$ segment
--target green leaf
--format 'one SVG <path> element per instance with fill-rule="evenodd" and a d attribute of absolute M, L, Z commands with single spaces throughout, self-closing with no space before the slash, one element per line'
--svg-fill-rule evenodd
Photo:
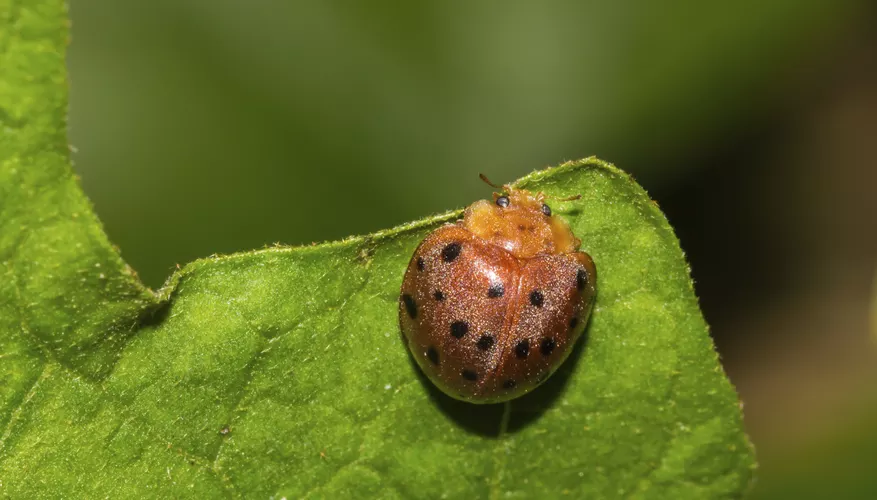
<path fill-rule="evenodd" d="M 416 245 L 432 229 L 461 215 L 456 211 L 364 237 L 302 248 L 277 248 L 198 260 L 176 273 L 157 296 L 141 285 L 111 246 L 69 169 L 65 130 L 66 96 L 64 61 L 66 14 L 61 0 L 0 0 L 0 395 L 0 495 L 15 497 L 192 497 L 227 496 L 308 498 L 381 497 L 633 497 L 692 498 L 741 496 L 749 484 L 754 464 L 735 395 L 716 358 L 677 240 L 659 209 L 626 174 L 594 158 L 531 174 L 516 184 L 560 197 L 581 193 L 581 200 L 556 204 L 555 212 L 566 218 L 598 265 L 598 297 L 587 335 L 558 374 L 532 394 L 503 405 L 475 406 L 444 397 L 419 374 L 399 336 L 396 304 L 403 271 Z"/>

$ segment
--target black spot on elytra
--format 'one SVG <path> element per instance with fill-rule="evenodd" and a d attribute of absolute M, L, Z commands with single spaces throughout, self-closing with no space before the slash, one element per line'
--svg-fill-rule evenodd
<path fill-rule="evenodd" d="M 406 310 L 408 314 L 412 319 L 416 318 L 417 314 L 417 305 L 414 299 L 411 295 L 406 293 L 402 295 L 402 297 Z"/>
<path fill-rule="evenodd" d="M 556 342 L 554 338 L 544 338 L 541 342 L 540 346 L 540 350 L 543 356 L 549 356 L 553 351 L 556 346 Z"/>
<path fill-rule="evenodd" d="M 485 351 L 489 349 L 494 345 L 495 341 L 493 337 L 484 333 L 479 339 L 476 344 L 479 349 Z"/>
<path fill-rule="evenodd" d="M 579 269 L 576 274 L 576 279 L 577 289 L 580 291 L 584 289 L 588 282 L 588 273 L 583 269 Z"/>
<path fill-rule="evenodd" d="M 477 373 L 471 370 L 466 369 L 462 370 L 461 374 L 463 378 L 469 381 L 475 381 L 479 378 L 478 377 Z"/>
<path fill-rule="evenodd" d="M 501 283 L 497 283 L 490 286 L 488 290 L 488 298 L 497 298 L 503 296 L 504 292 L 504 285 Z"/>
<path fill-rule="evenodd" d="M 521 359 L 527 358 L 529 351 L 529 341 L 525 339 L 518 342 L 514 348 L 516 356 Z"/>
<path fill-rule="evenodd" d="M 510 200 L 508 196 L 501 196 L 496 199 L 496 203 L 499 207 L 504 208 L 508 207 L 510 203 Z"/>
<path fill-rule="evenodd" d="M 518 226 L 518 230 L 521 231 L 526 231 L 527 229 L 527 227 L 525 225 L 521 224 L 519 225 Z"/>
<path fill-rule="evenodd" d="M 570 319 L 569 324 L 570 329 L 575 329 L 578 324 L 578 317 L 574 316 Z"/>
<path fill-rule="evenodd" d="M 416 260 L 416 264 L 417 268 L 419 271 L 423 271 L 425 268 L 425 263 L 423 258 L 419 256 Z"/>
<path fill-rule="evenodd" d="M 468 333 L 469 329 L 469 324 L 465 321 L 454 321 L 450 326 L 450 332 L 453 337 L 460 339 Z"/>
<path fill-rule="evenodd" d="M 530 294 L 529 298 L 532 305 L 536 307 L 542 307 L 544 303 L 544 296 L 541 291 L 537 290 L 533 290 Z"/>
<path fill-rule="evenodd" d="M 445 297 L 442 291 L 438 290 L 436 290 L 433 295 L 435 300 L 438 301 L 443 301 Z"/>
<path fill-rule="evenodd" d="M 426 355 L 429 360 L 435 365 L 439 365 L 439 354 L 437 350 L 434 346 L 430 346 L 427 350 Z"/>
<path fill-rule="evenodd" d="M 447 245 L 442 249 L 441 254 L 443 261 L 447 263 L 453 262 L 457 258 L 461 252 L 462 248 L 461 244 L 457 242 L 452 242 Z"/>
<path fill-rule="evenodd" d="M 515 387 L 517 385 L 515 380 L 511 379 L 508 379 L 503 382 L 502 387 L 505 389 L 511 389 Z"/>

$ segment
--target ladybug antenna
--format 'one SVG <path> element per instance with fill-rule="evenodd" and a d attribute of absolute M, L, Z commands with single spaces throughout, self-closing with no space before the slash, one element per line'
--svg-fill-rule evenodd
<path fill-rule="evenodd" d="M 490 181 L 483 173 L 479 173 L 479 176 L 481 180 L 490 186 L 497 189 L 502 189 L 502 186 L 500 186 Z"/>
<path fill-rule="evenodd" d="M 568 201 L 572 201 L 580 199 L 583 196 L 580 194 L 576 194 L 578 195 L 575 195 L 563 198 L 554 198 L 552 197 L 553 200 L 563 202 Z"/>

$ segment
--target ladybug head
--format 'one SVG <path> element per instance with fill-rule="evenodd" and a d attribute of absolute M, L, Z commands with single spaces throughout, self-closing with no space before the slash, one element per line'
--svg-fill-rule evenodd
<path fill-rule="evenodd" d="M 477 235 L 505 249 L 519 258 L 529 258 L 541 253 L 566 253 L 578 250 L 580 242 L 575 238 L 565 221 L 553 214 L 542 193 L 534 193 L 507 185 L 500 187 L 493 184 L 482 175 L 482 179 L 489 184 L 503 190 L 493 195 L 493 202 L 482 200 L 470 205 L 465 213 L 463 223 L 466 228 Z"/>

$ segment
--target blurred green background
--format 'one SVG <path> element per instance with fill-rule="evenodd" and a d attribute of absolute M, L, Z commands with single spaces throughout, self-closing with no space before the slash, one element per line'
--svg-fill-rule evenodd
<path fill-rule="evenodd" d="M 295 245 L 365 233 L 464 205 L 490 194 L 477 172 L 504 183 L 537 168 L 595 154 L 633 173 L 668 214 L 691 261 L 698 292 L 724 364 L 745 403 L 746 422 L 761 463 L 755 495 L 760 498 L 877 498 L 877 333 L 874 277 L 877 255 L 877 8 L 872 1 L 612 2 L 307 2 L 203 0 L 71 0 L 72 31 L 70 132 L 76 170 L 111 238 L 149 286 L 159 287 L 175 266 L 209 254 L 248 250 L 276 242 Z"/>

